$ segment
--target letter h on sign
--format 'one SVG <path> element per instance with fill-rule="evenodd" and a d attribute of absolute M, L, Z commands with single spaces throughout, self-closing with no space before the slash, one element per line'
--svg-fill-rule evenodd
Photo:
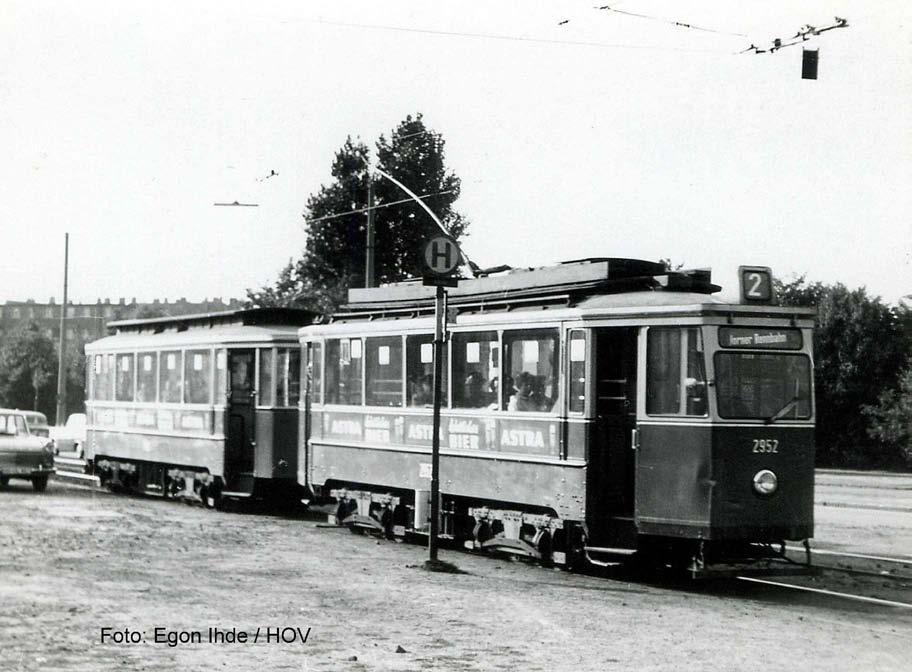
<path fill-rule="evenodd" d="M 451 262 L 452 246 L 444 243 L 444 241 L 436 240 L 432 242 L 432 268 L 451 268 Z"/>

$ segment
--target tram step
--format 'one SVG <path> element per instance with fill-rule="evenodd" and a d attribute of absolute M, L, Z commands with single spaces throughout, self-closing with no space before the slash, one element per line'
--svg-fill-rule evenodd
<path fill-rule="evenodd" d="M 587 546 L 583 548 L 588 552 L 612 555 L 631 556 L 637 553 L 635 549 L 626 548 L 604 547 L 599 547 Z"/>
<path fill-rule="evenodd" d="M 222 491 L 221 495 L 224 497 L 237 499 L 244 498 L 249 498 L 252 496 L 252 492 L 236 491 Z"/>
<path fill-rule="evenodd" d="M 73 471 L 63 471 L 58 469 L 54 475 L 55 480 L 74 481 L 90 483 L 97 486 L 100 485 L 100 480 L 97 476 Z"/>
<path fill-rule="evenodd" d="M 62 471 L 84 473 L 86 465 L 85 459 L 73 457 L 66 457 L 61 455 L 55 456 L 55 467 L 58 471 Z"/>

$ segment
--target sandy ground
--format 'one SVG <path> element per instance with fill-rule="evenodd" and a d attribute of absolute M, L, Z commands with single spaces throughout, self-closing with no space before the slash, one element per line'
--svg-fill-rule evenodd
<path fill-rule="evenodd" d="M 656 586 L 562 572 L 524 564 L 446 551 L 441 556 L 457 564 L 467 574 L 436 574 L 419 569 L 427 551 L 418 546 L 376 540 L 289 517 L 215 512 L 169 502 L 110 495 L 53 483 L 42 495 L 16 483 L 0 493 L 0 670 L 25 670 L 755 670 L 781 667 L 834 670 L 908 670 L 912 635 L 912 611 L 734 582 L 689 587 Z M 822 543 L 863 543 L 878 526 L 869 518 L 868 526 L 821 521 Z M 247 632 L 246 643 L 208 643 L 208 627 Z M 102 629 L 138 631 L 143 641 L 135 644 L 102 643 Z M 166 632 L 199 632 L 203 643 L 168 646 Z M 302 644 L 296 631 L 285 630 L 286 642 L 267 641 L 267 628 L 299 628 L 308 638 Z M 162 628 L 164 641 L 155 643 L 155 628 Z M 905 535 L 912 526 L 911 513 L 905 517 Z"/>

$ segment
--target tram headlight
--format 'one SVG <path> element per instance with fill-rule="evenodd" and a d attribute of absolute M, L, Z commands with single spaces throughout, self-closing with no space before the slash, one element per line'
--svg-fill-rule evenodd
<path fill-rule="evenodd" d="M 754 475 L 753 480 L 753 486 L 756 492 L 761 495 L 766 496 L 772 495 L 777 489 L 778 485 L 778 479 L 774 472 L 767 470 L 761 470 Z"/>

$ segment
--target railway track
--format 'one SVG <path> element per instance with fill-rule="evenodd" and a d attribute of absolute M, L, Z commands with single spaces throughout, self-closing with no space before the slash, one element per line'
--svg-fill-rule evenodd
<path fill-rule="evenodd" d="M 902 558 L 819 549 L 812 552 L 813 564 L 820 572 L 817 576 L 797 581 L 783 581 L 767 579 L 760 577 L 738 576 L 739 581 L 828 596 L 848 600 L 907 610 L 912 610 L 912 558 Z M 803 549 L 789 548 L 796 552 Z"/>

